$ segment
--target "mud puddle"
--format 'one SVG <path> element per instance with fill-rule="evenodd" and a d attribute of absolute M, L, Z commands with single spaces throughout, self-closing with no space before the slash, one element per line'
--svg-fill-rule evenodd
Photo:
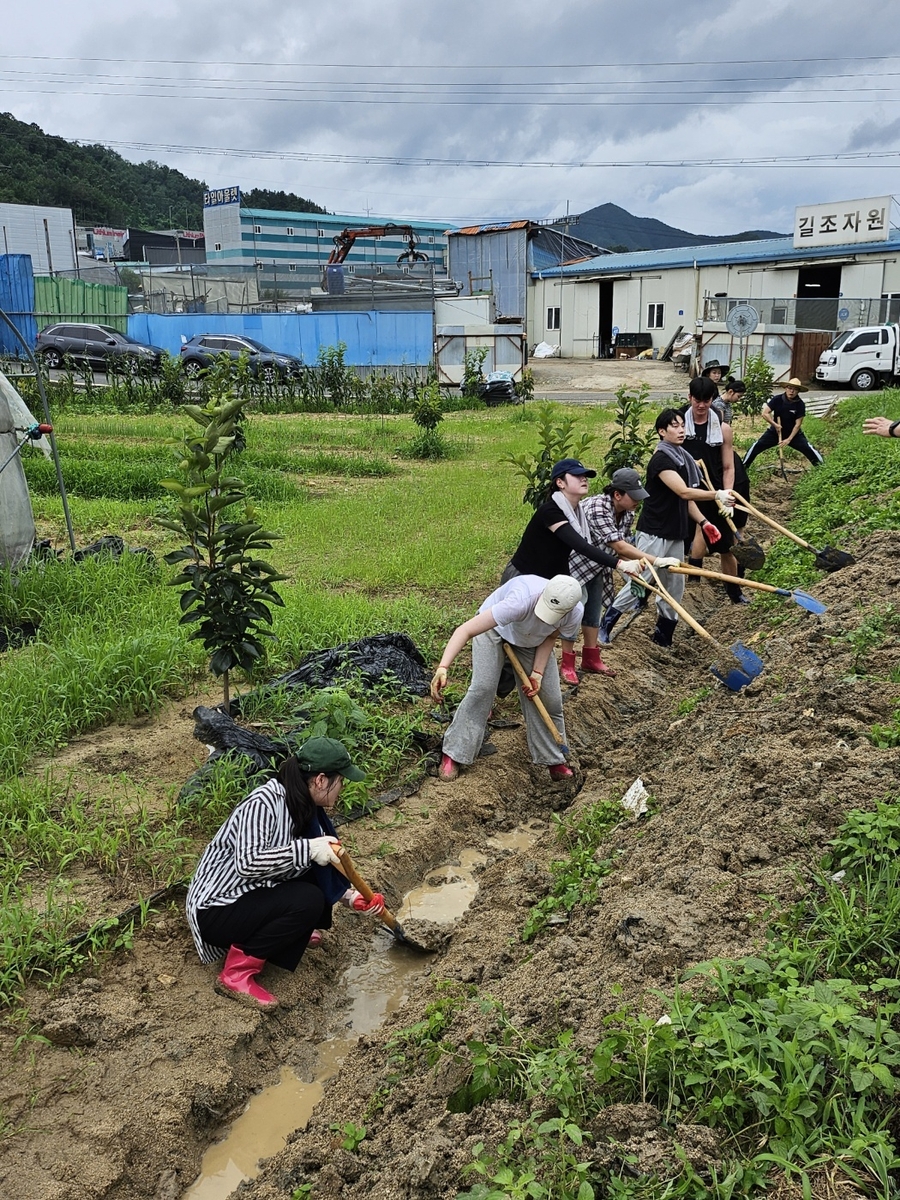
<path fill-rule="evenodd" d="M 225 1138 L 211 1146 L 204 1157 L 198 1179 L 184 1194 L 183 1200 L 226 1200 L 244 1180 L 257 1176 L 260 1161 L 280 1151 L 290 1133 L 305 1126 L 324 1093 L 324 1084 L 339 1071 L 342 1063 L 359 1038 L 376 1030 L 407 1000 L 410 984 L 424 972 L 436 956 L 415 954 L 392 943 L 385 946 L 382 930 L 374 935 L 367 961 L 346 971 L 339 986 L 347 992 L 350 1003 L 343 1021 L 344 1034 L 326 1039 L 317 1046 L 317 1065 L 312 1080 L 302 1081 L 289 1067 L 282 1068 L 280 1081 L 255 1095 L 243 1113 L 232 1123 Z M 458 862 L 436 868 L 427 874 L 422 885 L 405 895 L 397 915 L 401 920 L 413 918 L 447 925 L 461 918 L 479 890 L 475 874 L 488 862 L 488 855 L 473 849 L 463 849 Z M 536 838 L 535 830 L 521 828 L 491 836 L 489 848 L 506 852 L 526 849 Z"/>

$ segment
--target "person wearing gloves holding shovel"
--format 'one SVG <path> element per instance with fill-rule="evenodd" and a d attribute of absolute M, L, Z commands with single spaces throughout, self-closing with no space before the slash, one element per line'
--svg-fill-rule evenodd
<path fill-rule="evenodd" d="M 279 766 L 277 776 L 253 790 L 232 812 L 205 850 L 187 891 L 186 915 L 201 962 L 210 963 L 226 957 L 214 990 L 257 1008 L 276 1008 L 278 1000 L 255 981 L 268 961 L 293 973 L 307 948 L 322 939 L 317 930 L 331 927 L 332 906 L 339 900 L 355 911 L 377 916 L 384 908 L 384 897 L 376 893 L 368 903 L 338 870 L 340 845 L 329 815 L 341 794 L 344 779 L 360 781 L 364 773 L 354 766 L 344 745 L 333 738 L 311 738 Z"/>
<path fill-rule="evenodd" d="M 690 454 L 684 449 L 685 427 L 684 419 L 678 410 L 668 407 L 657 416 L 655 426 L 660 442 L 647 467 L 645 486 L 649 496 L 643 503 L 637 527 L 636 548 L 648 558 L 654 556 L 661 583 L 676 602 L 680 602 L 684 594 L 685 576 L 669 572 L 666 568 L 683 563 L 685 543 L 692 539 L 694 523 L 700 524 L 709 545 L 715 545 L 719 535 L 717 527 L 706 520 L 698 507 L 698 501 L 715 501 L 727 510 L 733 510 L 734 496 L 728 489 L 711 490 L 702 488 L 699 469 Z M 601 622 L 600 641 L 605 644 L 611 640 L 613 628 L 623 613 L 637 608 L 641 600 L 628 585 L 620 591 Z M 664 599 L 656 598 L 657 620 L 652 639 L 658 646 L 670 647 L 679 616 Z M 650 582 L 650 572 L 642 576 Z"/>
<path fill-rule="evenodd" d="M 713 487 L 717 490 L 735 490 L 746 499 L 749 495 L 749 485 L 743 463 L 734 449 L 731 425 L 721 421 L 712 407 L 719 393 L 713 381 L 702 376 L 690 381 L 689 390 L 690 404 L 681 410 L 685 423 L 684 449 L 697 461 L 704 464 Z M 722 573 L 738 577 L 742 571 L 732 552 L 735 535 L 715 501 L 700 501 L 698 507 L 706 524 L 714 526 L 719 536 L 712 542 L 704 535 L 704 526 L 696 525 L 688 560 L 692 566 L 702 567 L 704 556 L 719 553 Z M 725 583 L 725 591 L 732 603 L 749 603 L 738 584 Z M 732 521 L 735 526 L 747 524 L 747 513 L 733 513 Z"/>
<path fill-rule="evenodd" d="M 789 448 L 799 451 L 816 467 L 824 462 L 823 456 L 808 441 L 801 428 L 806 410 L 800 394 L 809 391 L 798 378 L 790 378 L 782 393 L 773 397 L 762 407 L 762 415 L 769 426 L 750 448 L 744 458 L 744 464 L 747 469 L 756 457 L 765 450 L 776 447 Z"/>
<path fill-rule="evenodd" d="M 516 575 L 487 597 L 475 617 L 460 625 L 449 638 L 431 683 L 432 699 L 441 702 L 452 664 L 465 645 L 472 640 L 472 680 L 443 739 L 443 750 L 438 776 L 446 782 L 457 778 L 460 766 L 472 765 L 479 753 L 505 659 L 504 642 L 513 649 L 529 679 L 528 689 L 518 680 L 519 700 L 525 719 L 528 746 L 533 763 L 547 766 L 552 780 L 563 780 L 573 775 L 561 749 L 565 736 L 559 676 L 553 649 L 558 636 L 575 639 L 583 613 L 580 584 L 567 574 L 558 574 L 550 580 L 534 575 Z M 559 741 L 549 732 L 532 700 L 539 697 L 558 733 Z"/>
<path fill-rule="evenodd" d="M 555 463 L 551 471 L 551 489 L 548 498 L 536 510 L 522 536 L 520 543 L 501 577 L 502 584 L 520 574 L 537 575 L 546 580 L 561 574 L 570 574 L 570 555 L 576 553 L 601 568 L 616 569 L 626 576 L 639 576 L 642 566 L 633 558 L 619 556 L 593 543 L 588 522 L 581 505 L 597 472 L 573 458 L 566 458 Z M 577 684 L 574 644 L 566 646 L 564 638 L 561 674 L 566 683 Z M 598 650 L 595 658 L 589 655 L 583 666 L 586 671 L 604 674 L 615 674 L 601 659 Z M 586 590 L 582 595 L 582 602 L 587 599 Z"/>

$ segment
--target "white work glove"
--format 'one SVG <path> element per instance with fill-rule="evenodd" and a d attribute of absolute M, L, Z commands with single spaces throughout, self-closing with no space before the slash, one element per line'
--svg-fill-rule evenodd
<path fill-rule="evenodd" d="M 662 557 L 657 557 L 654 563 L 655 569 L 660 570 L 676 567 L 681 565 L 681 560 L 673 556 L 664 556 Z"/>
<path fill-rule="evenodd" d="M 723 514 L 731 518 L 734 513 L 734 501 L 731 492 L 726 489 L 720 489 L 715 492 L 715 496 L 716 502 Z"/>
<path fill-rule="evenodd" d="M 643 568 L 640 560 L 620 559 L 617 564 L 617 569 L 624 575 L 628 577 L 640 576 Z"/>
<path fill-rule="evenodd" d="M 322 836 L 308 840 L 309 858 L 319 866 L 338 865 L 340 861 L 333 848 L 341 846 L 339 840 L 330 836 Z"/>

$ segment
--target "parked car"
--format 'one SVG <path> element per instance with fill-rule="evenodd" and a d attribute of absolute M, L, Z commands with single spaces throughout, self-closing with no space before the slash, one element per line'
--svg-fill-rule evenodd
<path fill-rule="evenodd" d="M 180 347 L 184 372 L 190 376 L 196 376 L 211 366 L 219 355 L 228 354 L 234 362 L 243 354 L 248 355 L 250 373 L 269 383 L 288 376 L 299 374 L 303 364 L 299 357 L 277 352 L 254 339 L 245 336 L 218 334 L 202 334 L 192 338 Z"/>
<path fill-rule="evenodd" d="M 58 323 L 47 327 L 37 335 L 36 352 L 49 369 L 60 369 L 65 358 L 97 364 L 106 364 L 113 361 L 135 374 L 144 369 L 157 370 L 164 352 L 162 348 L 142 343 L 107 325 L 91 324 Z"/>

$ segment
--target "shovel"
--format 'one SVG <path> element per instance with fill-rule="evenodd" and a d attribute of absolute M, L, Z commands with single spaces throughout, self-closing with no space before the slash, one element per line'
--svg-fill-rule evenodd
<path fill-rule="evenodd" d="M 714 579 L 726 583 L 732 583 L 789 598 L 807 611 L 820 615 L 826 612 L 828 607 L 808 593 L 799 589 L 790 590 L 777 587 L 770 584 L 729 575 L 707 569 L 690 566 L 668 568 L 675 573 Z"/>
<path fill-rule="evenodd" d="M 782 439 L 782 430 L 780 418 L 776 418 L 775 425 L 778 435 L 778 453 L 780 469 L 784 482 L 788 482 L 785 467 L 784 455 Z"/>
<path fill-rule="evenodd" d="M 828 546 L 819 550 L 809 543 L 757 509 L 747 500 L 739 496 L 742 510 L 750 513 L 803 548 L 815 554 L 815 565 L 817 569 L 829 572 L 833 572 L 855 563 L 855 558 L 848 552 Z"/>
<path fill-rule="evenodd" d="M 367 902 L 371 900 L 374 893 L 367 883 L 361 877 L 347 851 L 342 847 L 337 852 L 341 862 L 336 869 L 340 871 L 357 891 L 361 893 Z M 427 953 L 432 952 L 429 948 L 419 943 L 407 935 L 401 925 L 389 910 L 385 907 L 378 917 L 391 932 L 396 940 L 417 950 Z"/>
<path fill-rule="evenodd" d="M 748 571 L 760 570 L 765 564 L 765 551 L 757 541 L 747 535 L 742 535 L 731 518 L 723 512 L 716 502 L 734 536 L 734 541 L 731 552 L 744 569 Z M 705 461 L 701 459 L 697 461 L 709 489 L 715 491 Z"/>
<path fill-rule="evenodd" d="M 738 691 L 749 685 L 764 669 L 764 663 L 759 657 L 742 643 L 738 641 L 730 648 L 730 652 L 740 665 L 741 669 L 731 668 L 718 669 L 715 663 L 710 669 L 715 676 L 732 691 Z M 664 599 L 679 616 L 698 634 L 711 642 L 719 650 L 725 653 L 725 648 L 689 613 L 673 599 L 660 582 L 659 577 L 652 564 L 648 564 L 648 568 L 656 582 L 656 587 L 640 579 L 639 584 Z"/>
<path fill-rule="evenodd" d="M 569 749 L 538 694 L 530 698 L 551 735 L 564 754 L 569 755 Z M 503 648 L 523 687 L 527 689 L 531 687 L 530 680 L 515 652 L 509 644 L 504 642 Z"/>

